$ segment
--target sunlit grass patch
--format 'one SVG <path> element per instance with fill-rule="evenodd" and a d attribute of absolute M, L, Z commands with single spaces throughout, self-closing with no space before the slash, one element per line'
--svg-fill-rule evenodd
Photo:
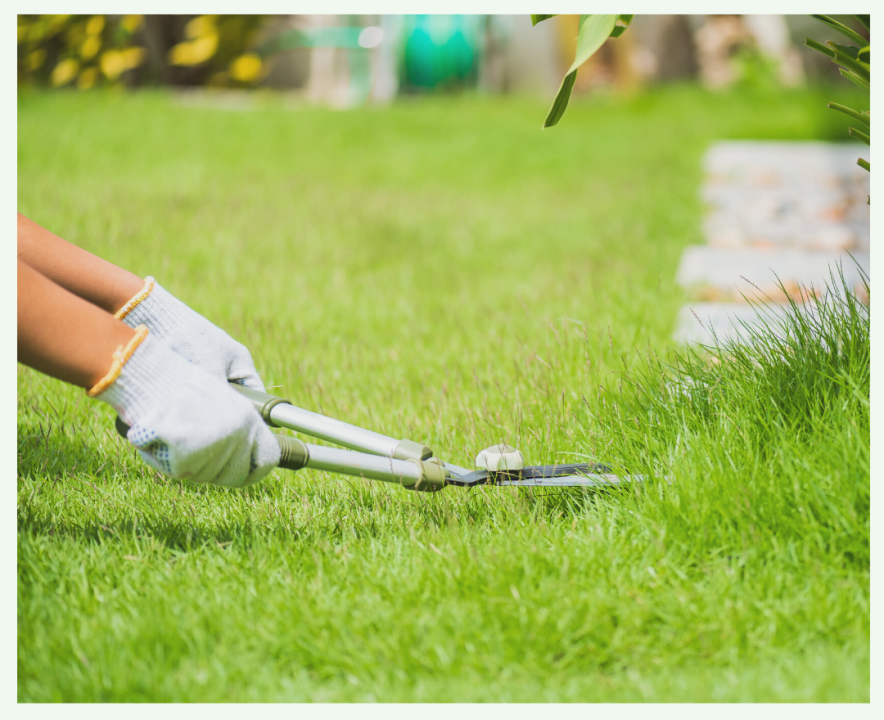
<path fill-rule="evenodd" d="M 666 349 L 682 296 L 673 279 L 681 250 L 699 239 L 700 158 L 707 142 L 725 136 L 840 137 L 843 128 L 819 110 L 826 92 L 802 91 L 769 98 L 771 111 L 760 115 L 742 96 L 676 88 L 637 98 L 575 102 L 555 135 L 535 130 L 543 104 L 470 98 L 398 105 L 365 113 L 289 112 L 272 106 L 241 114 L 178 107 L 164 96 L 23 96 L 19 110 L 19 209 L 53 231 L 166 287 L 249 346 L 266 384 L 303 407 L 393 435 L 425 441 L 441 457 L 468 467 L 479 450 L 499 440 L 517 445 L 532 464 L 589 458 L 648 475 L 648 482 L 617 490 L 448 489 L 433 496 L 317 472 L 275 472 L 265 483 L 239 491 L 189 485 L 156 475 L 114 433 L 111 412 L 79 391 L 20 367 L 18 377 L 18 694 L 21 701 L 413 700 L 417 701 L 869 700 L 869 365 L 867 320 L 846 301 L 820 317 L 827 344 L 798 327 L 793 352 L 775 344 L 719 349 L 669 362 Z M 671 393 L 674 380 L 695 378 L 689 394 Z"/>

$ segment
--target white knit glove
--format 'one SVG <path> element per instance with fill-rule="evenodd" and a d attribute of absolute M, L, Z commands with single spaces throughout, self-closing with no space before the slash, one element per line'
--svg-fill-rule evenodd
<path fill-rule="evenodd" d="M 249 350 L 225 332 L 169 293 L 151 277 L 146 277 L 143 290 L 114 314 L 132 328 L 145 324 L 152 335 L 166 342 L 173 350 L 210 374 L 225 380 L 235 380 L 249 388 L 264 391 L 265 387 L 255 368 Z"/>
<path fill-rule="evenodd" d="M 164 342 L 148 333 L 147 328 L 141 325 L 126 349 L 117 349 L 111 370 L 105 378 L 89 391 L 89 395 L 110 404 L 130 428 L 127 436 L 146 463 L 173 478 L 232 487 L 241 487 L 258 482 L 278 464 L 280 457 L 279 443 L 247 399 L 232 389 L 224 380 L 210 375 L 178 355 Z"/>

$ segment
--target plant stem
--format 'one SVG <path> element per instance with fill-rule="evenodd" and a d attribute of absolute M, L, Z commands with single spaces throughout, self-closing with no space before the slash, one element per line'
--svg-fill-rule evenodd
<path fill-rule="evenodd" d="M 866 117 L 864 114 L 835 102 L 830 102 L 827 106 L 828 108 L 833 109 L 845 114 L 862 123 L 870 127 L 870 118 Z"/>

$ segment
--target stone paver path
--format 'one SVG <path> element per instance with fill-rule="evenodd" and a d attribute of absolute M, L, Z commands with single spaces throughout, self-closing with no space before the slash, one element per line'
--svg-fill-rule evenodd
<path fill-rule="evenodd" d="M 799 299 L 801 287 L 822 291 L 831 280 L 830 273 L 839 264 L 850 287 L 862 294 L 860 267 L 867 275 L 870 269 L 869 174 L 856 165 L 857 156 L 869 157 L 868 148 L 860 145 L 805 142 L 730 141 L 717 143 L 705 156 L 705 178 L 702 194 L 708 209 L 703 226 L 707 245 L 688 247 L 682 257 L 676 280 L 690 291 L 692 299 L 679 314 L 675 335 L 677 341 L 712 343 L 711 328 L 720 337 L 744 337 L 742 322 L 757 323 L 757 314 L 746 298 L 783 304 L 791 297 Z"/>

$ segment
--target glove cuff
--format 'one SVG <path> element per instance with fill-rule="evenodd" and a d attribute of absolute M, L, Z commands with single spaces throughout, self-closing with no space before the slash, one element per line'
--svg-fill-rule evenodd
<path fill-rule="evenodd" d="M 130 327 L 146 325 L 152 336 L 167 343 L 171 350 L 214 377 L 224 380 L 238 380 L 250 388 L 263 391 L 264 386 L 247 349 L 214 324 L 168 292 L 152 277 L 147 277 L 143 290 L 117 312 L 117 317 Z"/>
<path fill-rule="evenodd" d="M 167 396 L 185 390 L 176 370 L 179 364 L 190 365 L 157 338 L 149 334 L 148 328 L 142 325 L 136 331 L 136 335 L 125 348 L 119 348 L 114 354 L 114 361 L 109 373 L 88 392 L 89 396 L 110 404 L 127 424 L 132 425 L 158 403 L 158 396 Z"/>
<path fill-rule="evenodd" d="M 114 315 L 117 320 L 124 320 L 130 314 L 132 310 L 145 300 L 146 300 L 151 293 L 156 283 L 154 277 L 148 276 L 144 279 L 144 284 L 141 290 L 122 306 Z"/>
<path fill-rule="evenodd" d="M 185 320 L 188 313 L 195 315 L 196 313 L 166 290 L 153 278 L 153 277 L 149 276 L 145 279 L 145 285 L 141 292 L 130 300 L 115 316 L 129 326 L 134 328 L 142 324 L 146 325 L 155 336 L 161 339 L 172 337 Z"/>
<path fill-rule="evenodd" d="M 124 366 L 148 335 L 149 332 L 147 326 L 141 325 L 135 329 L 135 334 L 129 342 L 124 346 L 120 345 L 114 352 L 111 366 L 106 375 L 87 392 L 88 397 L 96 397 L 110 387 L 117 379 L 121 373 Z"/>

